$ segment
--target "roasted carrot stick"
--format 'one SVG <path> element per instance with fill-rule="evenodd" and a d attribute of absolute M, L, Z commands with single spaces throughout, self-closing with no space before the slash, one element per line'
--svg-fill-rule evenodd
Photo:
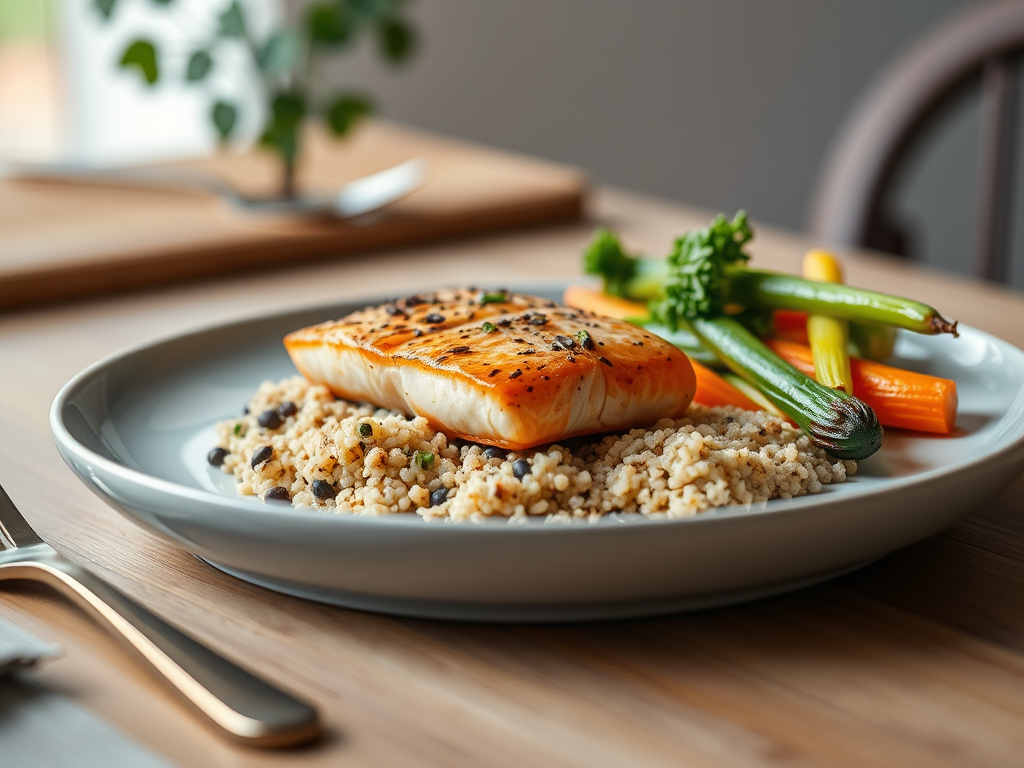
<path fill-rule="evenodd" d="M 563 295 L 563 303 L 567 306 L 583 309 L 601 315 L 618 319 L 641 319 L 649 317 L 649 313 L 645 305 L 625 299 L 609 295 L 599 290 L 577 285 L 569 285 Z"/>
<path fill-rule="evenodd" d="M 761 406 L 757 404 L 735 386 L 710 369 L 691 358 L 690 362 L 693 368 L 696 380 L 696 391 L 693 402 L 710 407 L 730 405 L 746 410 L 755 411 L 762 410 Z"/>
<path fill-rule="evenodd" d="M 853 382 L 853 394 L 869 405 L 874 411 L 881 425 L 949 435 L 954 427 L 958 400 L 955 381 L 904 370 L 867 360 L 851 357 L 851 371 Z M 813 376 L 814 366 L 810 348 L 802 344 L 780 339 L 775 339 L 765 342 L 778 356 L 809 376 Z"/>

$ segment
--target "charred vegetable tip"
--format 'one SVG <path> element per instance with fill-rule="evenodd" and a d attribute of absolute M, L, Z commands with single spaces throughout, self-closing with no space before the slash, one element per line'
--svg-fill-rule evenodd
<path fill-rule="evenodd" d="M 837 458 L 860 460 L 867 458 L 877 451 L 882 442 L 883 430 L 873 410 L 862 401 L 840 390 L 833 390 L 808 377 L 780 358 L 736 320 L 725 317 L 694 319 L 693 329 L 706 345 L 715 351 L 728 368 L 761 391 L 820 446 Z"/>

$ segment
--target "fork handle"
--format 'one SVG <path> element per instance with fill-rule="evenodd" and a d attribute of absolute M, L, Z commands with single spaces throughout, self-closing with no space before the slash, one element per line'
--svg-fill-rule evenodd
<path fill-rule="evenodd" d="M 170 625 L 91 573 L 56 554 L 44 553 L 0 565 L 0 579 L 26 579 L 45 582 L 75 601 L 138 655 L 203 715 L 235 739 L 252 745 L 273 747 L 294 745 L 311 739 L 320 733 L 316 710 L 239 667 Z"/>

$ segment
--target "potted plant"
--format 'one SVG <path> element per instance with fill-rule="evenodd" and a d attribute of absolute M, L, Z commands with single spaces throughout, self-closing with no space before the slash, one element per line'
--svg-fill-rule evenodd
<path fill-rule="evenodd" d="M 185 70 L 185 81 L 196 85 L 205 81 L 218 64 L 218 57 L 228 41 L 240 42 L 259 81 L 265 116 L 258 144 L 274 153 L 281 162 L 280 197 L 287 199 L 296 197 L 296 167 L 302 145 L 303 127 L 308 119 L 321 118 L 335 138 L 345 137 L 361 119 L 374 112 L 373 102 L 365 93 L 333 90 L 319 77 L 324 59 L 346 54 L 363 38 L 372 38 L 383 61 L 396 67 L 408 61 L 416 48 L 416 32 L 405 15 L 405 0 L 322 0 L 305 5 L 299 23 L 281 25 L 259 40 L 248 25 L 244 5 L 237 0 L 230 0 L 218 14 L 215 31 L 209 38 L 193 41 Z M 138 71 L 146 84 L 153 86 L 161 80 L 161 52 L 151 40 L 141 36 L 128 44 L 119 60 L 120 66 Z M 209 117 L 222 143 L 230 139 L 238 122 L 240 105 L 215 95 L 210 98 Z M 109 19 L 124 0 L 93 0 L 102 18 Z M 158 5 L 169 5 L 175 0 L 149 0 Z"/>

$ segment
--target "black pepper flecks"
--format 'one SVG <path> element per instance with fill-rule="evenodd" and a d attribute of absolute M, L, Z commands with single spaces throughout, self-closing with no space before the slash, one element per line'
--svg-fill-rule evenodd
<path fill-rule="evenodd" d="M 431 312 L 422 318 L 421 322 L 427 324 L 435 325 L 446 322 L 444 316 L 434 312 Z"/>
<path fill-rule="evenodd" d="M 441 505 L 447 501 L 448 493 L 448 489 L 444 487 L 441 487 L 431 492 L 429 498 L 429 505 L 432 507 Z"/>
<path fill-rule="evenodd" d="M 495 446 L 486 447 L 482 453 L 483 457 L 488 460 L 495 459 L 504 459 L 507 455 L 507 451 Z"/>
<path fill-rule="evenodd" d="M 576 343 L 572 338 L 562 335 L 556 335 L 551 345 L 553 350 L 570 350 L 575 349 Z"/>
<path fill-rule="evenodd" d="M 413 333 L 414 337 L 420 337 L 424 335 L 423 331 L 421 329 L 417 328 L 416 328 Z"/>
<path fill-rule="evenodd" d="M 501 370 L 499 369 L 493 369 L 488 375 L 489 379 L 495 376 L 501 372 Z"/>
<path fill-rule="evenodd" d="M 520 377 L 523 373 L 521 369 L 516 369 L 515 371 L 510 373 L 509 376 L 510 379 L 514 379 Z"/>
<path fill-rule="evenodd" d="M 609 367 L 613 367 L 611 362 L 606 358 L 602 356 L 598 357 L 599 362 Z"/>
<path fill-rule="evenodd" d="M 265 445 L 259 447 L 253 452 L 250 463 L 252 468 L 255 469 L 260 465 L 265 463 L 272 458 L 274 452 L 272 446 Z"/>

